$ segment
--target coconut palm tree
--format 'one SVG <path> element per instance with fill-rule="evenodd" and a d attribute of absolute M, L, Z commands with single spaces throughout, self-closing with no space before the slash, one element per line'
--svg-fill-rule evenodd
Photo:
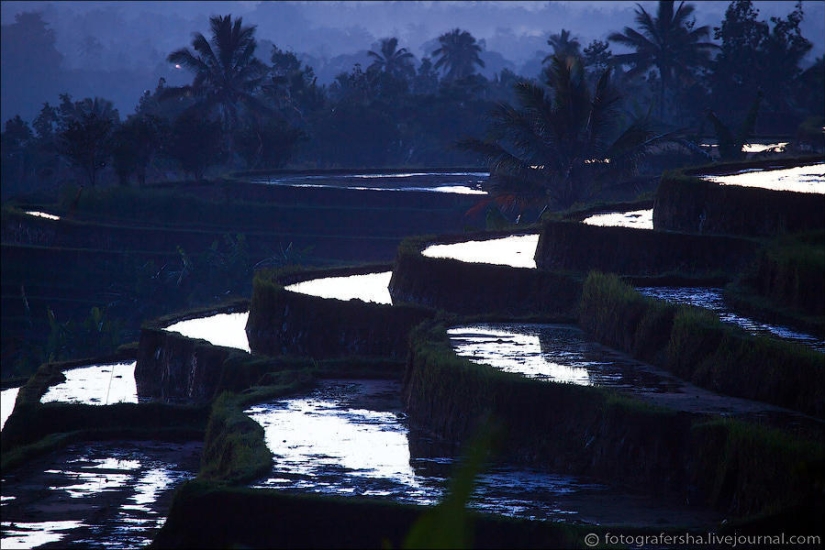
<path fill-rule="evenodd" d="M 480 58 L 481 46 L 477 44 L 476 40 L 467 30 L 466 32 L 457 28 L 442 35 L 438 39 L 441 47 L 433 51 L 433 55 L 437 58 L 434 69 L 446 68 L 445 80 L 457 80 L 474 74 L 476 65 L 484 67 L 484 63 Z"/>
<path fill-rule="evenodd" d="M 561 32 L 550 35 L 547 44 L 551 46 L 553 50 L 551 54 L 544 58 L 543 63 L 550 61 L 554 55 L 565 56 L 572 56 L 577 57 L 581 55 L 581 45 L 577 38 L 571 38 L 570 30 L 562 29 Z"/>
<path fill-rule="evenodd" d="M 710 35 L 710 26 L 696 27 L 692 17 L 695 7 L 682 1 L 675 10 L 673 0 L 660 0 L 655 18 L 641 6 L 637 4 L 635 20 L 640 31 L 625 26 L 623 33 L 613 33 L 609 35 L 608 40 L 633 48 L 633 53 L 615 55 L 615 62 L 628 64 L 632 67 L 627 76 L 642 74 L 652 67 L 657 68 L 659 75 L 659 101 L 660 119 L 663 115 L 666 93 L 674 80 L 681 78 L 690 78 L 694 69 L 710 65 L 710 52 L 718 47 L 714 44 L 703 40 Z"/>
<path fill-rule="evenodd" d="M 368 55 L 375 59 L 367 70 L 376 70 L 392 76 L 405 79 L 411 77 L 414 73 L 412 62 L 415 56 L 405 48 L 398 49 L 398 39 L 394 37 L 382 39 L 380 43 L 380 52 L 369 50 Z"/>
<path fill-rule="evenodd" d="M 222 121 L 223 130 L 227 132 L 238 122 L 239 106 L 251 112 L 263 112 L 268 110 L 255 95 L 267 73 L 267 66 L 254 56 L 257 44 L 254 36 L 255 26 L 243 26 L 241 17 L 233 21 L 231 15 L 210 17 L 211 40 L 207 40 L 201 33 L 195 33 L 191 44 L 194 52 L 186 48 L 174 51 L 167 57 L 168 61 L 191 71 L 195 76 L 191 85 L 166 88 L 162 99 L 185 96 L 196 99 L 195 107 L 207 113 L 217 113 Z"/>
<path fill-rule="evenodd" d="M 654 134 L 644 118 L 622 126 L 621 97 L 610 81 L 611 69 L 603 71 L 592 93 L 588 87 L 583 64 L 579 58 L 554 56 L 547 71 L 547 87 L 530 81 L 520 81 L 515 86 L 519 109 L 503 103 L 491 112 L 490 136 L 487 140 L 471 139 L 460 141 L 458 147 L 484 155 L 490 168 L 490 196 L 501 206 L 511 207 L 566 208 L 593 197 L 604 184 L 635 174 L 638 163 L 652 146 L 668 137 Z"/>

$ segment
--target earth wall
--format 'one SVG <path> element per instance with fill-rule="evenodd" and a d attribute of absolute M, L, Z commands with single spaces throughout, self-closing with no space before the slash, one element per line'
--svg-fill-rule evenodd
<path fill-rule="evenodd" d="M 574 311 L 581 293 L 581 283 L 576 277 L 527 268 L 517 268 L 508 266 L 466 262 L 452 259 L 426 257 L 420 253 L 430 241 L 444 242 L 444 238 L 430 237 L 414 237 L 404 241 L 399 247 L 389 288 L 393 301 L 397 303 L 411 303 L 462 315 L 485 315 L 521 318 L 528 317 L 543 317 L 557 319 L 569 319 L 575 316 Z M 464 235 L 461 240 L 471 240 L 473 236 Z M 486 234 L 487 239 L 496 235 Z"/>
<path fill-rule="evenodd" d="M 725 275 L 731 279 L 754 260 L 760 243 L 755 240 L 731 236 L 691 234 L 622 227 L 605 227 L 569 222 L 548 221 L 543 224 L 535 256 L 537 267 L 544 270 L 587 272 L 593 270 L 615 273 L 622 276 L 651 277 L 677 273 L 685 276 L 702 277 Z"/>

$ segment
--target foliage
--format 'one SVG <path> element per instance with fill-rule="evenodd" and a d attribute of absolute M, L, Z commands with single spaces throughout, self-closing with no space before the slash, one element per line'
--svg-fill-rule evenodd
<path fill-rule="evenodd" d="M 268 112 L 255 93 L 263 81 L 266 71 L 265 65 L 254 56 L 257 43 L 254 36 L 255 26 L 244 27 L 240 17 L 233 21 L 231 15 L 210 17 L 211 40 L 207 40 L 201 33 L 195 33 L 192 43 L 193 52 L 187 48 L 176 50 L 167 57 L 168 61 L 179 65 L 196 74 L 191 85 L 167 89 L 162 98 L 167 99 L 190 95 L 196 99 L 196 108 L 202 113 L 218 113 L 223 131 L 229 132 L 238 121 L 240 107 L 252 113 Z"/>
<path fill-rule="evenodd" d="M 61 95 L 60 118 L 56 142 L 58 152 L 83 171 L 89 184 L 94 187 L 97 181 L 97 173 L 108 163 L 113 151 L 113 132 L 119 122 L 119 115 L 110 101 L 99 98 L 88 98 L 72 104 L 69 94 Z"/>
<path fill-rule="evenodd" d="M 466 77 L 474 74 L 476 65 L 482 67 L 486 66 L 479 56 L 482 49 L 470 32 L 457 28 L 441 35 L 438 39 L 440 47 L 433 51 L 433 55 L 436 59 L 434 69 L 445 69 L 444 79 L 449 81 Z"/>
<path fill-rule="evenodd" d="M 660 118 L 664 117 L 666 105 L 666 93 L 676 81 L 684 83 L 694 79 L 693 70 L 710 65 L 710 53 L 718 46 L 703 40 L 709 36 L 710 30 L 708 26 L 695 27 L 695 21 L 692 17 L 695 7 L 682 1 L 674 11 L 674 0 L 659 0 L 656 16 L 652 16 L 641 6 L 637 6 L 635 19 L 640 31 L 626 26 L 622 33 L 613 32 L 609 36 L 609 40 L 636 50 L 631 53 L 615 55 L 615 62 L 632 65 L 630 75 L 643 73 L 653 66 L 657 69 L 659 80 L 659 108 Z"/>
<path fill-rule="evenodd" d="M 620 93 L 610 84 L 610 71 L 603 72 L 593 91 L 589 90 L 580 58 L 554 58 L 547 74 L 548 88 L 529 82 L 518 82 L 515 87 L 520 106 L 499 105 L 492 113 L 488 140 L 471 139 L 460 142 L 461 147 L 479 153 L 486 158 L 491 171 L 490 192 L 501 204 L 519 208 L 537 204 L 550 208 L 567 208 L 578 202 L 593 198 L 604 184 L 634 174 L 640 160 L 653 146 L 669 137 L 654 134 L 646 120 L 637 120 L 621 129 Z"/>
<path fill-rule="evenodd" d="M 160 150 L 167 137 L 169 129 L 165 120 L 154 115 L 148 114 L 137 114 L 130 117 L 115 130 L 113 137 L 113 153 L 114 167 L 122 185 L 126 185 L 133 174 L 137 177 L 138 182 L 142 187 L 146 182 L 147 167 L 154 157 Z"/>
<path fill-rule="evenodd" d="M 206 169 L 219 163 L 225 156 L 222 128 L 220 121 L 203 117 L 193 112 L 185 112 L 173 123 L 168 150 L 168 154 L 177 160 L 184 172 L 191 175 L 198 181 L 203 180 Z"/>
<path fill-rule="evenodd" d="M 763 94 L 759 91 L 737 133 L 734 135 L 730 128 L 710 109 L 707 113 L 708 119 L 712 122 L 717 138 L 720 160 L 724 161 L 741 160 L 745 158 L 744 147 L 749 141 L 754 131 L 759 110 L 760 105 L 762 101 Z"/>

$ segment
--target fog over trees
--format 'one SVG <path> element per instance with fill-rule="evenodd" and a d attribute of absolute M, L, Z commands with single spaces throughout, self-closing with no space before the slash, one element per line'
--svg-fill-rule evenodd
<path fill-rule="evenodd" d="M 637 2 L 438 2 L 426 1 L 380 2 L 106 2 L 31 2 L 3 1 L 2 7 L 2 121 L 17 114 L 30 123 L 47 100 L 54 103 L 63 91 L 75 97 L 107 97 L 123 115 L 133 112 L 144 90 L 154 90 L 161 77 L 172 87 L 188 84 L 192 76 L 167 61 L 168 54 L 190 42 L 192 33 L 208 27 L 209 16 L 230 13 L 257 27 L 258 55 L 267 62 L 272 46 L 295 53 L 304 64 L 313 69 L 319 84 L 328 85 L 359 62 L 364 69 L 375 60 L 367 52 L 381 50 L 381 40 L 392 36 L 415 57 L 417 66 L 440 47 L 438 37 L 456 28 L 469 31 L 481 47 L 479 73 L 489 79 L 505 70 L 534 79 L 542 70 L 542 60 L 553 53 L 547 37 L 565 31 L 584 48 L 594 40 L 607 40 L 608 35 L 633 24 Z M 801 26 L 804 36 L 814 44 L 802 65 L 809 65 L 825 51 L 825 2 L 803 2 L 805 17 Z M 730 2 L 725 1 L 697 2 L 696 25 L 719 25 Z M 754 2 L 762 18 L 783 17 L 795 7 L 793 2 L 759 2 Z M 655 14 L 656 2 L 644 1 L 637 4 Z"/>

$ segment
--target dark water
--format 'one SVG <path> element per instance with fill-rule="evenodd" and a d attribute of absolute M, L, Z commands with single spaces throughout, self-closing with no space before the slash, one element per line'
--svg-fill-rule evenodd
<path fill-rule="evenodd" d="M 792 330 L 786 327 L 764 323 L 737 314 L 731 311 L 724 299 L 721 289 L 708 287 L 642 287 L 637 289 L 641 294 L 675 303 L 687 304 L 708 309 L 718 314 L 720 319 L 724 322 L 737 325 L 752 334 L 768 336 L 805 345 L 817 351 L 825 353 L 825 340 L 812 335 Z"/>
<path fill-rule="evenodd" d="M 172 443 L 149 441 L 109 441 L 79 443 L 37 459 L 2 476 L 2 548 L 141 548 L 150 542 L 164 522 L 173 490 L 182 482 L 196 475 L 199 464 L 202 442 Z"/>
<path fill-rule="evenodd" d="M 302 187 L 323 187 L 359 190 L 408 191 L 442 192 L 460 194 L 486 194 L 481 187 L 489 177 L 489 173 L 482 172 L 409 172 L 407 173 L 346 174 L 304 175 L 274 175 L 249 179 L 253 183 Z"/>
<path fill-rule="evenodd" d="M 409 431 L 400 400 L 400 383 L 392 381 L 329 380 L 307 396 L 279 400 L 251 407 L 245 412 L 265 429 L 267 444 L 274 456 L 273 473 L 252 486 L 279 489 L 287 492 L 369 497 L 411 504 L 432 505 L 442 499 L 455 464 L 453 458 L 432 453 L 433 445 Z M 673 521 L 684 525 L 709 525 L 718 519 L 707 511 L 625 492 L 580 478 L 515 467 L 494 467 L 478 475 L 470 506 L 478 510 L 513 517 L 595 524 L 648 524 Z M 413 453 L 410 449 L 429 449 L 427 453 Z"/>

